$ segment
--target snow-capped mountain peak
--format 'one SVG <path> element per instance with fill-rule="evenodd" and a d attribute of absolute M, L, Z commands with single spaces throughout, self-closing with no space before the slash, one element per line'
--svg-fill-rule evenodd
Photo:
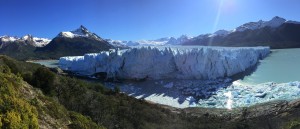
<path fill-rule="evenodd" d="M 32 39 L 32 36 L 29 34 L 28 34 L 24 36 L 20 39 L 24 40 L 28 40 Z"/>
<path fill-rule="evenodd" d="M 13 42 L 19 39 L 19 38 L 11 36 L 5 35 L 0 37 L 2 43 L 3 42 Z"/>
<path fill-rule="evenodd" d="M 226 30 L 217 30 L 219 31 L 214 32 L 214 34 L 219 35 L 226 35 L 230 32 Z"/>
<path fill-rule="evenodd" d="M 272 22 L 277 21 L 281 21 L 285 22 L 286 20 L 287 19 L 277 16 L 273 17 L 270 21 L 274 21 Z"/>
<path fill-rule="evenodd" d="M 219 30 L 215 32 L 214 33 L 209 35 L 209 37 L 221 36 L 225 36 L 229 34 L 231 31 L 223 30 L 224 29 L 220 30 Z"/>
<path fill-rule="evenodd" d="M 59 33 L 57 37 L 73 38 L 76 37 L 84 37 L 91 38 L 101 41 L 103 41 L 103 39 L 99 37 L 99 36 L 94 33 L 91 33 L 87 28 L 82 25 L 79 28 L 72 31 L 67 31 Z"/>
<path fill-rule="evenodd" d="M 46 38 L 42 38 L 34 37 L 32 38 L 34 42 L 36 47 L 41 47 L 45 46 L 49 43 L 50 43 L 51 40 Z"/>
<path fill-rule="evenodd" d="M 87 28 L 82 25 L 79 27 L 79 28 L 73 31 L 70 31 L 74 34 L 81 35 L 89 36 L 90 33 Z"/>
<path fill-rule="evenodd" d="M 274 17 L 270 20 L 268 21 L 264 21 L 260 20 L 257 22 L 249 22 L 242 25 L 233 30 L 233 32 L 237 31 L 241 32 L 247 30 L 251 30 L 260 29 L 265 27 L 269 27 L 274 28 L 278 27 L 284 23 L 288 22 L 287 21 L 286 19 L 276 16 Z"/>
<path fill-rule="evenodd" d="M 252 30 L 259 29 L 262 25 L 264 21 L 261 20 L 257 22 L 249 22 L 244 24 L 240 26 L 233 30 L 235 31 L 233 32 L 237 31 L 241 32 L 247 30 Z"/>
<path fill-rule="evenodd" d="M 40 38 L 31 36 L 33 35 L 27 34 L 20 38 L 19 37 L 7 36 L 8 35 L 2 36 L 0 37 L 0 41 L 4 43 L 8 43 L 17 41 L 20 42 L 25 42 L 36 47 L 42 47 L 48 44 L 51 40 L 46 38 Z"/>
<path fill-rule="evenodd" d="M 130 46 L 155 46 L 172 45 L 179 45 L 194 37 L 190 37 L 186 35 L 181 35 L 181 36 L 177 38 L 173 37 L 165 37 L 153 40 L 145 40 L 131 41 L 127 41 L 115 40 L 107 39 L 106 41 L 110 43 L 112 45 L 117 47 L 121 45 Z"/>
<path fill-rule="evenodd" d="M 176 45 L 178 45 L 183 43 L 187 41 L 193 37 L 190 37 L 186 35 L 182 35 L 178 38 L 177 39 L 177 44 L 173 44 Z"/>
<path fill-rule="evenodd" d="M 274 28 L 279 26 L 286 22 L 286 19 L 276 16 L 269 21 L 264 22 L 262 26 L 263 27 L 268 26 Z"/>
<path fill-rule="evenodd" d="M 182 35 L 177 39 L 186 39 L 191 38 L 185 34 L 184 34 Z"/>
<path fill-rule="evenodd" d="M 107 42 L 115 47 L 122 48 L 127 48 L 128 46 L 128 42 L 127 41 L 115 40 L 109 39 L 105 39 Z"/>

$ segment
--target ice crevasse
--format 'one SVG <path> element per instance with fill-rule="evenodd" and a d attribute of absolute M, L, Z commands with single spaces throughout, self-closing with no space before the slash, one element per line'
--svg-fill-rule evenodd
<path fill-rule="evenodd" d="M 142 47 L 140 48 L 134 48 L 123 50 L 118 50 L 106 51 L 98 53 L 85 54 L 84 56 L 61 57 L 59 60 L 59 65 L 61 69 L 66 70 L 85 75 L 92 75 L 96 73 L 106 73 L 108 77 L 113 77 L 123 79 L 197 79 L 213 79 L 227 77 L 244 71 L 248 68 L 257 64 L 259 60 L 267 56 L 270 52 L 270 47 L 199 47 L 195 48 L 191 47 Z"/>

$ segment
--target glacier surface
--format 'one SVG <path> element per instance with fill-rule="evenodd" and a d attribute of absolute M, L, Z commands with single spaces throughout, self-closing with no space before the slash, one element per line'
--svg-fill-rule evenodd
<path fill-rule="evenodd" d="M 148 79 L 152 80 L 163 79 L 212 79 L 228 77 L 244 71 L 248 68 L 255 65 L 261 59 L 267 56 L 270 52 L 269 47 L 242 47 L 238 48 L 230 47 L 194 47 L 188 46 L 172 47 L 142 47 L 123 50 L 114 50 L 97 53 L 87 54 L 83 56 L 63 57 L 60 58 L 59 63 L 61 69 L 84 75 L 92 75 L 96 73 L 106 73 L 108 78 L 133 79 Z"/>

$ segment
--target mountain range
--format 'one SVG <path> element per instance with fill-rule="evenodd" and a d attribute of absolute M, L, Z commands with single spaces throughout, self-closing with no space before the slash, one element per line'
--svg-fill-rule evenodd
<path fill-rule="evenodd" d="M 69 31 L 61 32 L 54 38 L 50 40 L 43 38 L 37 38 L 30 35 L 27 35 L 21 38 L 6 36 L 0 37 L 0 54 L 7 55 L 20 60 L 24 60 L 47 59 L 57 59 L 63 56 L 71 56 L 82 55 L 86 53 L 96 53 L 102 51 L 106 51 L 115 48 L 114 46 L 110 44 L 94 33 L 88 31 L 84 26 L 80 26 L 79 28 L 73 31 Z"/>
<path fill-rule="evenodd" d="M 192 37 L 186 36 L 188 35 L 183 35 L 178 38 L 170 37 L 161 38 L 156 40 L 151 40 L 129 41 L 113 40 L 109 39 L 107 40 L 110 44 L 114 45 L 129 46 L 142 46 L 165 45 L 191 45 L 214 46 L 237 46 L 241 47 L 252 46 L 269 46 L 272 48 L 287 48 L 300 47 L 300 41 L 298 37 L 300 37 L 300 22 L 287 20 L 280 17 L 276 16 L 268 21 L 264 21 L 260 20 L 256 22 L 249 22 L 237 27 L 232 30 L 219 30 L 213 33 L 202 34 L 198 36 Z"/>
<path fill-rule="evenodd" d="M 212 34 L 205 34 L 197 36 L 186 42 L 182 43 L 182 45 L 193 45 L 214 46 L 229 46 L 236 47 L 259 46 L 270 46 L 270 48 L 274 49 L 291 48 L 295 48 L 300 47 L 300 22 L 293 21 L 289 21 L 283 18 L 277 16 L 268 21 L 263 21 L 261 20 L 257 22 L 252 22 L 246 23 L 230 31 L 220 30 Z"/>
<path fill-rule="evenodd" d="M 81 25 L 79 28 L 72 31 L 65 31 L 61 32 L 54 38 L 52 40 L 44 38 L 38 38 L 31 35 L 26 35 L 20 38 L 5 35 L 0 37 L 0 54 L 2 54 L 10 56 L 20 60 L 49 59 L 57 59 L 63 56 L 72 56 L 83 55 L 86 53 L 93 53 L 116 48 L 127 48 L 131 46 L 140 46 L 185 45 L 219 46 L 243 47 L 252 46 L 269 46 L 272 48 L 295 48 L 300 47 L 300 22 L 287 20 L 277 16 L 268 21 L 264 21 L 260 20 L 256 22 L 249 22 L 237 27 L 232 30 L 219 30 L 211 34 L 203 34 L 193 37 L 183 35 L 177 38 L 173 37 L 166 37 L 153 40 L 126 41 L 109 39 L 104 39 L 96 34 L 91 32 L 85 27 Z"/>
<path fill-rule="evenodd" d="M 127 46 L 155 46 L 172 45 L 179 45 L 183 44 L 183 43 L 188 41 L 193 38 L 186 35 L 181 35 L 181 36 L 177 38 L 173 37 L 166 37 L 153 40 L 146 40 L 130 41 L 114 40 L 110 39 L 106 39 L 109 43 L 115 46 L 122 46 L 120 47 Z"/>

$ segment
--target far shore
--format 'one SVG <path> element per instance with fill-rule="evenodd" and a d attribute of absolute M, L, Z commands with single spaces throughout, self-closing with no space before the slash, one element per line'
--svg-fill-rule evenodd
<path fill-rule="evenodd" d="M 44 59 L 40 60 L 27 60 L 24 62 L 32 62 L 45 61 L 55 61 L 59 59 L 48 59 L 42 60 Z"/>

